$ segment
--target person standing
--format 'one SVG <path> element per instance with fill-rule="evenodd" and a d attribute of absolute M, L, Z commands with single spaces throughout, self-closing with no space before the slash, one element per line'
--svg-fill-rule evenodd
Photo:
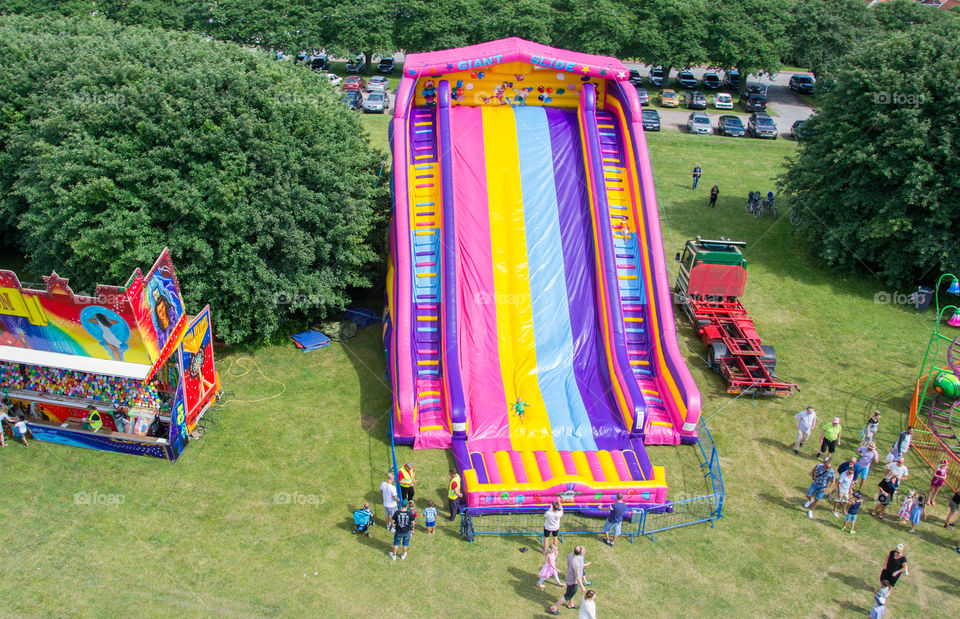
<path fill-rule="evenodd" d="M 880 582 L 888 581 L 891 591 L 895 586 L 902 575 L 909 575 L 907 564 L 907 559 L 904 553 L 904 546 L 901 542 L 889 553 L 884 567 L 881 572 L 880 577 Z"/>
<path fill-rule="evenodd" d="M 827 493 L 830 487 L 834 482 L 836 476 L 835 472 L 832 468 L 830 457 L 824 459 L 822 464 L 819 464 L 812 468 L 811 474 L 812 482 L 806 494 L 807 500 L 804 505 L 807 510 L 808 518 L 813 519 L 813 511 L 816 507 L 818 503 Z"/>
<path fill-rule="evenodd" d="M 699 180 L 702 175 L 702 168 L 698 163 L 693 169 L 692 173 L 693 177 L 693 182 L 692 189 L 696 190 Z"/>
<path fill-rule="evenodd" d="M 842 429 L 839 418 L 835 416 L 831 425 L 822 430 L 821 441 L 821 445 L 815 458 L 820 458 L 821 454 L 828 452 L 832 455 L 835 451 L 837 447 L 841 446 L 841 435 Z"/>
<path fill-rule="evenodd" d="M 885 612 L 885 608 L 887 597 L 890 591 L 890 585 L 888 581 L 882 579 L 881 583 L 881 587 L 875 591 L 874 600 L 874 605 L 869 615 L 869 619 L 882 619 Z"/>
<path fill-rule="evenodd" d="M 719 192 L 719 187 L 716 183 L 711 189 L 710 193 L 710 197 L 709 206 L 715 208 Z"/>
<path fill-rule="evenodd" d="M 401 560 L 405 560 L 412 535 L 415 519 L 413 515 L 409 512 L 407 500 L 402 500 L 400 509 L 393 514 L 394 534 L 393 548 L 389 555 L 392 560 L 395 560 L 401 546 L 404 550 L 400 556 Z"/>
<path fill-rule="evenodd" d="M 549 545 L 551 545 L 550 538 L 553 537 L 553 545 L 559 548 L 559 538 L 558 538 L 563 512 L 562 505 L 558 502 L 553 502 L 548 510 L 544 513 L 543 542 L 543 554 L 547 553 Z"/>
<path fill-rule="evenodd" d="M 616 502 L 610 506 L 610 512 L 603 526 L 604 541 L 608 546 L 613 547 L 616 539 L 622 534 L 622 522 L 624 517 L 624 513 L 628 510 L 628 506 L 623 500 L 623 492 L 618 492 Z M 614 533 L 612 541 L 609 535 L 611 531 Z"/>
<path fill-rule="evenodd" d="M 862 437 L 865 443 L 873 441 L 878 430 L 881 414 L 879 410 L 875 410 L 873 414 L 866 424 L 862 433 Z"/>
<path fill-rule="evenodd" d="M 909 450 L 912 438 L 912 427 L 908 427 L 904 432 L 900 433 L 896 442 L 891 447 L 890 451 L 886 457 L 886 462 L 892 462 L 904 458 Z"/>
<path fill-rule="evenodd" d="M 838 510 L 842 507 L 846 512 L 846 505 L 850 502 L 853 482 L 855 478 L 853 466 L 851 463 L 842 473 L 840 473 L 837 479 L 833 512 L 834 516 L 839 518 L 841 515 Z"/>
<path fill-rule="evenodd" d="M 585 592 L 581 602 L 579 614 L 579 619 L 596 619 L 596 594 L 594 590 L 590 589 Z"/>
<path fill-rule="evenodd" d="M 576 546 L 572 552 L 568 554 L 567 561 L 567 568 L 565 578 L 566 589 L 562 597 L 557 600 L 554 605 L 549 608 L 548 612 L 553 615 L 558 615 L 560 605 L 565 603 L 566 606 L 571 609 L 576 609 L 576 606 L 572 605 L 577 592 L 581 589 L 586 590 L 586 584 L 584 578 L 584 568 L 591 563 L 584 563 L 585 553 L 583 546 Z"/>
<path fill-rule="evenodd" d="M 398 473 L 400 486 L 401 498 L 410 501 L 414 496 L 414 486 L 416 482 L 416 475 L 412 462 L 407 462 L 401 468 Z"/>
<path fill-rule="evenodd" d="M 450 515 L 447 521 L 453 521 L 460 512 L 461 506 L 462 490 L 461 488 L 462 484 L 460 476 L 455 468 L 449 468 L 448 471 L 450 477 L 448 484 L 448 503 Z"/>
<path fill-rule="evenodd" d="M 935 469 L 933 475 L 928 493 L 929 497 L 928 505 L 935 506 L 935 500 L 941 488 L 946 483 L 949 461 L 947 458 L 942 458 Z"/>
<path fill-rule="evenodd" d="M 850 527 L 849 533 L 852 535 L 855 531 L 855 524 L 858 517 L 859 511 L 862 505 L 862 496 L 859 492 L 855 492 L 850 503 L 847 504 L 846 509 L 844 523 L 840 531 L 846 532 L 848 523 Z"/>
<path fill-rule="evenodd" d="M 907 468 L 903 464 L 903 459 L 887 464 L 887 472 L 883 479 L 879 482 L 878 487 L 880 491 L 877 499 L 877 503 L 871 513 L 874 516 L 883 519 L 887 507 L 892 501 L 893 496 L 895 495 L 902 480 L 907 476 L 908 472 Z"/>
<path fill-rule="evenodd" d="M 854 468 L 855 477 L 859 482 L 857 490 L 862 492 L 862 487 L 872 465 L 879 461 L 879 455 L 877 451 L 875 442 L 871 441 L 857 449 L 857 462 Z"/>
<path fill-rule="evenodd" d="M 951 499 L 948 504 L 948 513 L 945 519 L 944 528 L 952 528 L 953 524 L 952 523 L 954 517 L 959 510 L 960 512 L 960 490 L 957 490 Z"/>
<path fill-rule="evenodd" d="M 394 476 L 393 472 L 388 472 L 386 481 L 382 482 L 380 488 L 385 515 L 386 526 L 389 530 L 393 530 L 393 514 L 397 511 L 398 499 Z"/>
<path fill-rule="evenodd" d="M 800 449 L 809 438 L 816 425 L 817 415 L 813 407 L 809 406 L 806 409 L 796 414 L 794 418 L 797 433 L 794 448 L 794 453 L 798 454 Z"/>

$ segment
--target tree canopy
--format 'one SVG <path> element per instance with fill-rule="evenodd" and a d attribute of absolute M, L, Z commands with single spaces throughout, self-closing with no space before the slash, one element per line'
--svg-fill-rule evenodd
<path fill-rule="evenodd" d="M 218 337 L 229 343 L 272 337 L 288 320 L 321 317 L 332 307 L 348 304 L 348 288 L 369 285 L 369 270 L 377 267 L 387 216 L 383 185 L 375 189 L 382 160 L 369 146 L 357 118 L 343 107 L 323 77 L 233 45 L 208 41 L 195 35 L 121 25 L 99 18 L 41 20 L 9 15 L 0 19 L 0 131 L 0 231 L 25 254 L 33 272 L 59 271 L 78 289 L 92 290 L 92 284 L 122 282 L 134 268 L 149 265 L 164 246 L 171 247 L 187 303 L 195 309 L 209 302 L 215 309 Z"/>
<path fill-rule="evenodd" d="M 820 110 L 807 126 L 814 134 L 804 142 L 781 179 L 781 188 L 790 194 L 803 219 L 798 231 L 828 263 L 844 268 L 865 268 L 892 284 L 911 284 L 945 270 L 955 270 L 960 258 L 960 212 L 957 208 L 960 191 L 960 176 L 952 172 L 960 168 L 960 118 L 957 114 L 960 94 L 960 19 L 942 13 L 933 23 L 921 24 L 866 41 L 845 59 L 834 88 L 821 98 Z"/>

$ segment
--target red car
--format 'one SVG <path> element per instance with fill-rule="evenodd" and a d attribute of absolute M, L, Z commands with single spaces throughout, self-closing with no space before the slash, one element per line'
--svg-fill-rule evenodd
<path fill-rule="evenodd" d="M 366 86 L 366 81 L 362 77 L 353 75 L 355 76 L 349 76 L 344 79 L 342 87 L 344 91 L 353 90 L 363 90 Z"/>

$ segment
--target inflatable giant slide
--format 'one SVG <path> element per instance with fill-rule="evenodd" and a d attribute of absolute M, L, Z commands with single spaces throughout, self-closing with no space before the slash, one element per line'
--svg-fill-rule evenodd
<path fill-rule="evenodd" d="M 651 465 L 644 445 L 695 442 L 701 399 L 678 350 L 650 165 L 640 121 L 640 105 L 625 66 L 616 59 L 573 53 L 513 38 L 464 48 L 407 56 L 391 127 L 394 202 L 385 340 L 392 389 L 394 440 L 421 448 L 451 448 L 463 479 L 468 506 L 494 510 L 560 501 L 589 509 L 610 502 L 622 491 L 630 504 L 664 503 L 667 489 L 664 467 Z"/>

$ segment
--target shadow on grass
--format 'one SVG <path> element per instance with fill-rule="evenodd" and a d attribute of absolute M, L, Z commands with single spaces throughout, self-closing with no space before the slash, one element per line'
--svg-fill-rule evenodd
<path fill-rule="evenodd" d="M 936 579 L 941 581 L 946 584 L 936 587 L 940 590 L 946 593 L 955 594 L 958 589 L 960 589 L 960 580 L 950 575 L 938 570 L 933 570 L 925 569 L 924 574 L 929 575 Z"/>
<path fill-rule="evenodd" d="M 869 614 L 871 608 L 859 606 L 855 603 L 848 600 L 839 600 L 835 599 L 834 602 L 838 607 L 850 613 L 858 615 L 864 615 Z"/>
<path fill-rule="evenodd" d="M 540 604 L 545 608 L 549 607 L 557 598 L 561 597 L 563 590 L 555 585 L 549 586 L 544 590 L 540 590 L 535 586 L 538 578 L 536 572 L 530 572 L 514 567 L 510 567 L 506 569 L 513 578 L 509 582 L 518 596 L 522 597 L 536 604 Z M 552 589 L 556 589 L 555 593 Z"/>
<path fill-rule="evenodd" d="M 829 571 L 826 575 L 843 583 L 852 589 L 859 591 L 869 591 L 874 589 L 867 581 L 860 577 L 835 571 Z M 863 612 L 868 612 L 868 609 Z"/>
<path fill-rule="evenodd" d="M 753 439 L 758 443 L 776 448 L 780 450 L 790 452 L 792 453 L 794 444 L 793 441 L 787 442 L 767 437 L 761 437 Z"/>
<path fill-rule="evenodd" d="M 344 531 L 360 543 L 380 553 L 386 554 L 392 550 L 393 535 L 386 530 L 382 525 L 374 525 L 370 527 L 370 538 L 362 533 L 354 534 L 354 523 L 349 520 L 343 520 L 336 526 Z"/>

